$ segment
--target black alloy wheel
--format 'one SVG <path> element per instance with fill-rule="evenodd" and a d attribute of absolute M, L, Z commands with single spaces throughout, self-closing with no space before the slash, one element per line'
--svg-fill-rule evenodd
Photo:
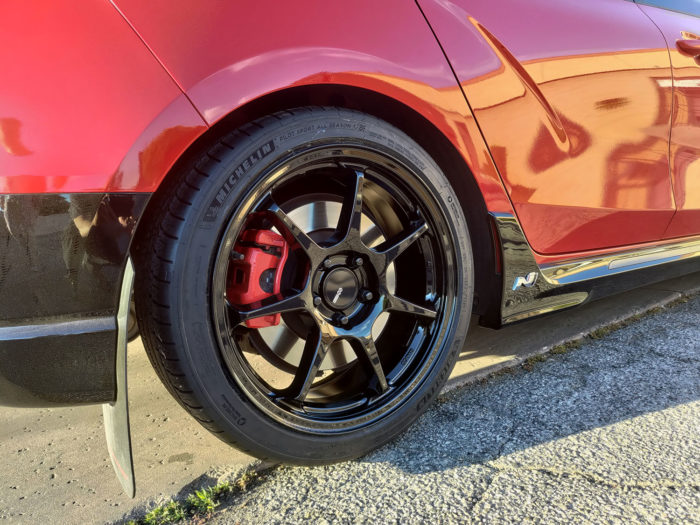
<path fill-rule="evenodd" d="M 378 119 L 349 110 L 308 108 L 268 117 L 222 139 L 163 196 L 145 240 L 157 249 L 136 261 L 151 272 L 136 289 L 148 291 L 137 296 L 139 320 L 148 353 L 162 379 L 184 407 L 221 438 L 257 456 L 297 463 L 319 463 L 356 457 L 388 441 L 410 424 L 436 395 L 453 366 L 466 333 L 471 304 L 472 262 L 465 219 L 447 180 L 432 159 L 407 136 Z"/>

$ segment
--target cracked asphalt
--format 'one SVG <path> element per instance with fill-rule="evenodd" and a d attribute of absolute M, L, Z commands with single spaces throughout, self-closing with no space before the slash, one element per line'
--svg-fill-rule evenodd
<path fill-rule="evenodd" d="M 536 363 L 530 371 L 518 369 L 446 395 L 397 441 L 358 461 L 318 468 L 279 467 L 250 489 L 223 503 L 212 518 L 211 523 L 517 523 L 700 523 L 700 296 L 594 340 L 587 340 L 581 347 Z"/>

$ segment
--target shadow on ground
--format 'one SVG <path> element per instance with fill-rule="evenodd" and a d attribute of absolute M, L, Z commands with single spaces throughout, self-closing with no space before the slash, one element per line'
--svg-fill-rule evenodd
<path fill-rule="evenodd" d="M 368 462 L 389 461 L 408 472 L 423 473 L 470 463 L 484 463 L 508 454 L 544 443 L 700 399 L 700 297 L 679 308 L 684 312 L 667 311 L 619 331 L 536 365 L 531 373 L 520 367 L 444 397 L 406 433 L 393 444 L 363 459 Z"/>
<path fill-rule="evenodd" d="M 211 523 L 390 522 L 410 523 L 441 522 L 524 522 L 569 523 L 580 520 L 593 523 L 626 522 L 696 523 L 700 510 L 700 342 L 700 298 L 695 298 L 565 353 L 535 364 L 530 372 L 520 368 L 445 395 L 398 440 L 357 461 L 317 468 L 281 467 L 259 485 L 222 503 Z"/>

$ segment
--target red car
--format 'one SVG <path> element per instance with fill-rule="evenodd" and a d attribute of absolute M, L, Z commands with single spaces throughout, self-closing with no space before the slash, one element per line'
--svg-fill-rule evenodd
<path fill-rule="evenodd" d="M 132 281 L 138 322 L 148 355 L 165 385 L 188 412 L 224 440 L 255 456 L 293 463 L 314 464 L 354 458 L 390 440 L 414 421 L 440 390 L 461 350 L 472 313 L 486 326 L 496 327 L 579 304 L 606 293 L 699 269 L 700 229 L 700 5 L 697 0 L 560 0 L 324 2 L 122 0 L 71 3 L 36 0 L 0 6 L 0 146 L 0 402 L 20 406 L 104 404 L 110 452 L 121 481 L 133 492 L 125 377 L 125 346 Z"/>

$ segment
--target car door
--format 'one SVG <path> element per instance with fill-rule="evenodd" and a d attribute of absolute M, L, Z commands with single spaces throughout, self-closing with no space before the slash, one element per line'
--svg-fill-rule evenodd
<path fill-rule="evenodd" d="M 421 6 L 454 69 L 489 147 L 530 245 L 538 253 L 548 255 L 602 249 L 659 240 L 676 212 L 669 171 L 668 149 L 672 88 L 670 64 L 665 41 L 655 26 L 633 2 L 622 0 L 502 0 L 495 2 L 468 0 L 419 0 Z"/>
<path fill-rule="evenodd" d="M 664 35 L 669 48 L 673 72 L 674 101 L 670 142 L 670 163 L 674 194 L 678 210 L 664 236 L 671 238 L 686 236 L 700 233 L 700 57 L 700 0 L 638 0 L 639 8 L 652 19 Z"/>

